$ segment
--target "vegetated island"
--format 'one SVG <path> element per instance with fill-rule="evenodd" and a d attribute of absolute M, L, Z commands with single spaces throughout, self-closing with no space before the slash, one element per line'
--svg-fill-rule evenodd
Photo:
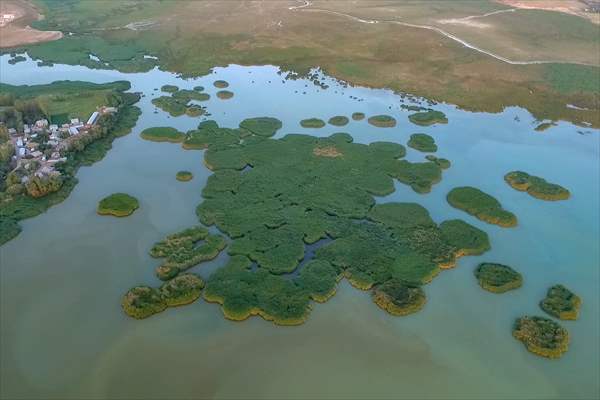
<path fill-rule="evenodd" d="M 217 88 L 223 89 L 229 87 L 229 83 L 227 81 L 223 80 L 217 80 L 213 82 L 213 85 Z"/>
<path fill-rule="evenodd" d="M 180 275 L 165 283 L 157 289 L 146 286 L 140 286 L 130 289 L 123 297 L 121 303 L 123 309 L 126 314 L 137 319 L 143 319 L 160 312 L 164 311 L 167 307 L 171 307 L 189 304 L 199 298 L 204 284 L 203 280 L 199 276 L 189 273 L 185 273 Z"/>
<path fill-rule="evenodd" d="M 123 81 L 101 84 L 76 81 L 60 81 L 45 85 L 15 86 L 0 83 L 0 246 L 13 238 L 21 231 L 18 221 L 38 215 L 67 198 L 77 182 L 75 175 L 80 165 L 90 165 L 103 158 L 112 145 L 113 140 L 130 132 L 142 111 L 134 105 L 139 99 L 139 95 L 125 92 L 131 88 L 129 82 Z"/>
<path fill-rule="evenodd" d="M 188 171 L 178 171 L 176 175 L 176 179 L 179 181 L 185 182 L 189 181 L 193 179 L 193 175 L 192 172 Z"/>
<path fill-rule="evenodd" d="M 393 315 L 402 316 L 417 312 L 426 304 L 426 297 L 422 288 L 418 285 L 412 285 L 400 280 L 390 280 L 373 289 L 373 298 L 375 303 L 384 310 Z"/>
<path fill-rule="evenodd" d="M 550 201 L 567 200 L 570 196 L 570 192 L 565 188 L 557 184 L 550 183 L 540 177 L 534 176 L 522 171 L 514 171 L 507 173 L 504 177 L 505 181 L 513 188 L 520 191 L 524 191 L 533 197 L 544 200 Z"/>
<path fill-rule="evenodd" d="M 144 130 L 140 133 L 140 137 L 146 140 L 158 142 L 166 142 L 177 143 L 181 142 L 186 138 L 185 134 L 172 127 L 152 127 Z"/>
<path fill-rule="evenodd" d="M 300 121 L 300 125 L 304 128 L 321 128 L 325 126 L 326 125 L 324 121 L 318 118 L 308 118 L 310 119 L 305 119 Z"/>
<path fill-rule="evenodd" d="M 368 118 L 368 123 L 372 125 L 377 127 L 386 128 L 395 127 L 396 125 L 396 120 L 392 116 L 386 115 L 376 115 Z"/>
<path fill-rule="evenodd" d="M 234 93 L 230 91 L 226 90 L 221 90 L 217 92 L 216 95 L 219 99 L 225 100 L 230 99 L 234 96 Z"/>
<path fill-rule="evenodd" d="M 435 124 L 447 124 L 448 120 L 443 112 L 432 110 L 424 112 L 419 112 L 409 115 L 409 121 L 417 125 L 424 126 L 429 126 Z"/>
<path fill-rule="evenodd" d="M 517 225 L 517 217 L 512 213 L 502 208 L 500 202 L 490 195 L 476 188 L 467 186 L 465 187 L 458 187 L 453 189 L 448 193 L 447 198 L 448 203 L 454 207 L 464 211 L 487 223 L 494 224 L 504 227 L 513 227 Z"/>
<path fill-rule="evenodd" d="M 165 86 L 169 87 L 167 91 L 171 93 L 171 96 L 162 96 L 152 99 L 152 104 L 166 112 L 168 112 L 170 116 L 176 117 L 186 114 L 190 116 L 198 116 L 202 115 L 206 112 L 204 108 L 196 104 L 192 104 L 191 101 L 203 102 L 210 100 L 210 95 L 196 90 L 178 89 L 176 86 L 166 85 L 162 88 L 164 92 Z"/>
<path fill-rule="evenodd" d="M 164 85 L 161 87 L 161 91 L 163 92 L 170 93 L 174 93 L 178 91 L 179 89 L 179 87 L 175 85 Z"/>
<path fill-rule="evenodd" d="M 334 116 L 329 119 L 328 122 L 330 125 L 339 126 L 344 126 L 348 124 L 349 123 L 349 119 L 345 116 Z"/>
<path fill-rule="evenodd" d="M 575 294 L 561 284 L 550 287 L 545 298 L 540 303 L 540 307 L 548 314 L 562 320 L 576 320 L 579 315 L 579 310 L 582 304 L 580 297 Z"/>
<path fill-rule="evenodd" d="M 523 280 L 522 275 L 509 266 L 493 263 L 481 263 L 476 269 L 474 274 L 477 279 L 480 286 L 485 290 L 496 293 L 501 293 L 521 287 Z"/>
<path fill-rule="evenodd" d="M 557 125 L 556 123 L 552 122 L 544 122 L 542 123 L 541 123 L 534 128 L 535 131 L 540 132 L 546 131 L 548 129 L 552 127 Z"/>
<path fill-rule="evenodd" d="M 568 331 L 556 322 L 550 319 L 537 316 L 524 316 L 516 320 L 513 330 L 513 336 L 524 344 L 527 350 L 537 355 L 549 358 L 560 358 L 568 349 L 569 339 L 569 335 Z"/>
<path fill-rule="evenodd" d="M 102 199 L 99 203 L 97 209 L 97 213 L 100 215 L 110 215 L 118 217 L 125 217 L 131 215 L 135 210 L 139 208 L 139 201 L 134 197 L 124 193 L 114 193 Z"/>
<path fill-rule="evenodd" d="M 422 152 L 437 152 L 437 146 L 433 137 L 423 133 L 417 133 L 411 135 L 409 140 L 407 144 L 410 147 Z"/>
<path fill-rule="evenodd" d="M 353 120 L 358 121 L 363 120 L 365 118 L 365 114 L 361 112 L 354 112 L 351 117 L 352 117 Z"/>
<path fill-rule="evenodd" d="M 425 158 L 430 161 L 434 162 L 435 163 L 443 169 L 447 169 L 451 167 L 451 162 L 448 160 L 444 158 L 439 158 L 433 155 L 427 155 Z"/>
<path fill-rule="evenodd" d="M 237 129 L 219 127 L 215 121 L 200 122 L 198 129 L 188 132 L 182 146 L 193 149 L 205 149 L 204 162 L 213 172 L 202 192 L 204 200 L 196 209 L 201 223 L 207 226 L 214 225 L 231 240 L 228 247 L 229 263 L 212 273 L 203 292 L 204 300 L 220 304 L 226 318 L 241 321 L 255 314 L 281 325 L 296 325 L 306 320 L 312 307 L 311 301 L 322 302 L 334 295 L 338 281 L 346 277 L 355 288 L 373 291 L 373 300 L 391 312 L 401 314 L 416 311 L 425 302 L 421 286 L 431 281 L 442 269 L 454 266 L 458 257 L 482 254 L 490 248 L 487 234 L 461 220 L 449 220 L 438 224 L 432 220 L 427 210 L 416 203 L 396 203 L 376 204 L 374 197 L 394 192 L 394 178 L 404 182 L 418 191 L 439 181 L 442 169 L 434 162 L 412 163 L 402 159 L 406 149 L 397 143 L 377 142 L 368 145 L 356 144 L 348 133 L 337 133 L 325 138 L 290 133 L 279 139 L 272 139 L 282 123 L 275 118 L 259 117 L 242 121 Z M 151 250 L 151 255 L 167 258 L 157 270 L 159 278 L 167 281 L 204 260 L 206 254 L 213 258 L 227 245 L 222 237 L 210 241 L 205 232 L 194 230 L 169 237 Z M 306 245 L 318 243 L 327 238 L 305 262 Z"/>

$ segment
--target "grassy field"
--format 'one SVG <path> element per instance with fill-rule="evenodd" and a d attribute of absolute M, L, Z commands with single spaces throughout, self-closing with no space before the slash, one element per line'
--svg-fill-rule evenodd
<path fill-rule="evenodd" d="M 287 8 L 300 5 L 297 1 L 242 2 L 214 1 L 136 1 L 126 2 L 71 0 L 67 2 L 36 0 L 48 18 L 35 24 L 37 28 L 75 32 L 62 40 L 28 47 L 32 56 L 51 61 L 130 71 L 148 70 L 158 63 L 161 68 L 188 76 L 207 74 L 212 67 L 234 63 L 249 65 L 273 64 L 304 74 L 312 67 L 319 66 L 329 74 L 352 83 L 374 87 L 385 87 L 455 104 L 467 110 L 497 112 L 508 106 L 519 106 L 529 109 L 537 119 L 563 120 L 600 126 L 600 68 L 577 65 L 512 65 L 471 49 L 435 31 L 388 23 L 366 24 L 338 14 L 314 10 L 323 8 L 368 19 L 394 20 L 433 26 L 468 37 L 474 45 L 500 52 L 500 56 L 525 60 L 546 57 L 560 61 L 598 61 L 598 50 L 592 23 L 582 18 L 547 11 L 521 10 L 467 20 L 493 24 L 493 28 L 479 28 L 461 23 L 439 23 L 509 8 L 491 1 L 410 1 L 398 3 L 386 1 L 328 2 L 315 1 L 310 7 L 294 11 Z M 102 62 L 90 60 L 89 53 L 98 56 Z M 143 55 L 157 56 L 160 60 L 144 59 Z M 588 110 L 566 108 L 569 103 Z"/>

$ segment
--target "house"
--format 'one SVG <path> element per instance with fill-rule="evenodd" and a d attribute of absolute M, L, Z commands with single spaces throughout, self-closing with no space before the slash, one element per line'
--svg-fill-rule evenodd
<path fill-rule="evenodd" d="M 53 131 L 53 132 L 58 130 L 58 125 L 54 124 L 52 124 L 49 126 L 49 130 Z"/>
<path fill-rule="evenodd" d="M 24 134 L 30 134 L 31 132 L 30 128 L 26 126 L 25 126 L 23 130 Z"/>
<path fill-rule="evenodd" d="M 48 127 L 48 120 L 44 119 L 40 120 L 37 120 L 35 124 L 37 128 L 44 128 Z"/>
<path fill-rule="evenodd" d="M 72 135 L 77 135 L 79 132 L 77 128 L 73 126 L 69 128 L 69 133 Z"/>
<path fill-rule="evenodd" d="M 34 158 L 38 158 L 44 155 L 43 154 L 43 153 L 39 151 L 35 151 L 31 153 Z"/>
<path fill-rule="evenodd" d="M 17 147 L 23 147 L 23 142 L 22 138 L 18 138 L 16 142 Z"/>
<path fill-rule="evenodd" d="M 21 157 L 25 156 L 26 152 L 26 149 L 23 147 L 19 147 L 18 149 L 18 153 L 19 157 Z"/>
<path fill-rule="evenodd" d="M 79 119 L 77 118 L 72 119 L 70 121 L 71 125 L 76 125 L 80 123 Z"/>
<path fill-rule="evenodd" d="M 8 132 L 10 135 L 15 135 L 17 132 L 15 128 L 10 128 L 9 127 Z"/>
<path fill-rule="evenodd" d="M 88 120 L 86 124 L 87 125 L 93 125 L 95 124 L 97 120 L 100 115 L 101 114 L 97 111 L 96 111 L 92 113 L 92 114 Z"/>

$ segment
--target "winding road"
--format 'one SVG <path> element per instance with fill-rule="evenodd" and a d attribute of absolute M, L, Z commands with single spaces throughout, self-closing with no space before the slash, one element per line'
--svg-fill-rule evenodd
<path fill-rule="evenodd" d="M 380 23 L 395 24 L 413 28 L 424 29 L 436 32 L 446 37 L 459 43 L 465 47 L 494 58 L 498 60 L 509 64 L 516 65 L 556 64 L 569 64 L 588 65 L 593 66 L 594 64 L 556 60 L 540 60 L 524 61 L 512 60 L 476 46 L 436 26 L 415 24 L 394 20 L 363 19 L 352 15 L 332 10 L 317 8 L 309 8 L 313 3 L 307 0 L 302 0 L 302 4 L 298 6 L 292 6 L 287 9 L 292 11 L 313 12 L 332 14 L 351 19 L 358 22 L 368 24 L 376 24 Z M 472 15 L 457 19 L 458 20 L 466 21 L 477 18 L 481 18 L 501 13 L 518 11 L 518 9 L 510 8 L 490 12 L 480 15 Z"/>

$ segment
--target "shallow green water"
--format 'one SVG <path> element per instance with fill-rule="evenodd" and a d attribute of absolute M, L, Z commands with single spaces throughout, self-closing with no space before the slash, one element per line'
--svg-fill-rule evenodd
<path fill-rule="evenodd" d="M 230 66 L 204 78 L 183 81 L 168 73 L 125 74 L 66 66 L 39 69 L 30 61 L 9 66 L 6 56 L 0 57 L 0 81 L 15 84 L 46 83 L 63 78 L 100 82 L 128 79 L 135 90 L 146 93 L 140 104 L 144 112 L 132 134 L 115 141 L 106 158 L 91 167 L 82 168 L 77 175 L 80 181 L 69 198 L 43 215 L 23 222 L 23 233 L 0 249 L 0 395 L 4 398 L 193 398 L 597 398 L 600 394 L 599 374 L 600 274 L 600 138 L 598 130 L 579 135 L 580 128 L 563 122 L 543 133 L 533 131 L 537 124 L 526 111 L 514 108 L 499 114 L 469 113 L 444 104 L 434 107 L 448 114 L 449 124 L 424 128 L 409 124 L 399 96 L 384 90 L 339 87 L 333 81 L 325 91 L 305 81 L 283 81 L 276 68 Z M 256 317 L 238 324 L 224 319 L 218 306 L 202 301 L 140 321 L 129 319 L 120 311 L 120 296 L 134 284 L 158 284 L 153 271 L 158 262 L 147 255 L 151 244 L 165 235 L 196 223 L 194 209 L 201 200 L 200 191 L 210 173 L 202 164 L 202 151 L 183 151 L 179 145 L 142 141 L 137 134 L 149 126 L 169 125 L 185 131 L 196 126 L 200 119 L 186 117 L 170 118 L 162 110 L 156 115 L 150 101 L 164 83 L 186 88 L 202 85 L 214 96 L 213 80 L 226 79 L 235 95 L 230 101 L 213 98 L 205 105 L 220 125 L 235 127 L 243 118 L 266 115 L 283 120 L 281 133 L 299 132 L 325 136 L 338 131 L 350 132 L 358 142 L 389 140 L 405 144 L 411 133 L 423 132 L 435 137 L 440 155 L 454 163 L 429 195 L 420 195 L 398 182 L 396 192 L 377 201 L 415 201 L 427 207 L 436 221 L 459 217 L 489 232 L 493 249 L 481 257 L 464 257 L 455 269 L 444 272 L 425 288 L 429 300 L 423 311 L 408 317 L 392 317 L 375 306 L 367 294 L 342 281 L 332 301 L 316 305 L 307 323 L 299 327 L 277 327 Z M 542 314 L 537 305 L 551 284 L 562 282 L 581 296 L 584 302 L 579 322 L 563 322 L 573 336 L 570 350 L 561 360 L 547 360 L 531 355 L 510 335 L 514 318 L 527 313 Z M 495 196 L 520 219 L 518 228 L 505 229 L 485 224 L 447 205 L 444 195 L 457 185 L 473 185 Z M 521 169 L 569 188 L 574 197 L 564 202 L 544 202 L 512 189 L 501 179 L 507 171 Z M 474 267 L 483 260 L 511 265 L 524 274 L 523 288 L 501 296 L 481 290 L 472 275 Z M 300 128 L 300 119 L 349 115 L 356 110 L 370 115 L 387 113 L 399 120 L 396 128 L 386 129 L 351 120 L 347 127 Z M 124 220 L 95 215 L 98 199 L 121 190 L 140 199 L 140 209 Z M 223 264 L 227 256 L 194 269 L 204 277 Z M 185 184 L 174 178 L 179 169 L 192 171 L 195 179 Z M 407 160 L 422 160 L 424 155 L 408 147 Z"/>

